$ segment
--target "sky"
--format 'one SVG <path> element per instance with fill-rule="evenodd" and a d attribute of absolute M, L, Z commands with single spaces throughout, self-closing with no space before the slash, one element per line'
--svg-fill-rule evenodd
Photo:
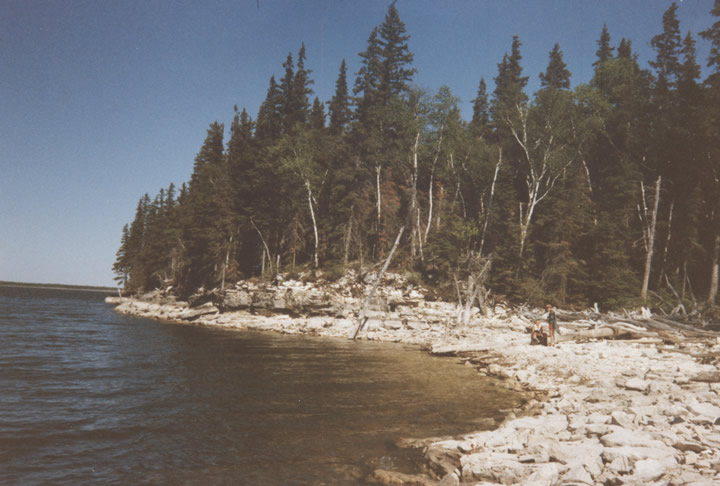
<path fill-rule="evenodd" d="M 342 59 L 348 64 L 348 85 L 352 87 L 370 32 L 383 22 L 390 0 L 0 0 L 0 281 L 114 286 L 112 268 L 124 225 L 132 221 L 138 200 L 147 192 L 152 199 L 162 187 L 189 181 L 195 158 L 213 121 L 223 122 L 228 132 L 235 104 L 255 119 L 272 75 L 280 79 L 288 52 L 295 57 L 304 42 L 315 95 L 327 102 L 333 95 Z M 409 47 L 414 56 L 415 84 L 431 93 L 446 85 L 462 102 L 463 117 L 470 120 L 480 78 L 484 78 L 491 94 L 499 62 L 510 49 L 514 33 L 520 38 L 523 74 L 531 78 L 526 92 L 530 95 L 539 88 L 538 75 L 545 70 L 552 47 L 558 42 L 575 85 L 589 81 L 602 26 L 608 26 L 613 47 L 624 37 L 630 39 L 643 68 L 654 55 L 649 39 L 662 32 L 662 14 L 672 3 L 667 0 L 397 0 L 396 6 L 410 36 Z M 697 41 L 698 60 L 706 77 L 709 45 L 696 35 L 717 20 L 709 14 L 714 0 L 679 0 L 680 33 L 691 32 Z"/>

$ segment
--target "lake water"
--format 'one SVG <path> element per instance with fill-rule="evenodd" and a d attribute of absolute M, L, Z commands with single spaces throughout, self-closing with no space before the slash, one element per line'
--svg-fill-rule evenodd
<path fill-rule="evenodd" d="M 418 453 L 394 447 L 395 440 L 462 433 L 487 427 L 488 418 L 501 418 L 500 410 L 516 406 L 521 398 L 452 359 L 440 359 L 403 345 L 237 331 L 166 323 L 117 315 L 104 301 L 104 295 L 96 292 L 0 287 L 0 484 L 139 484 L 364 485 L 363 477 L 376 468 L 414 472 L 418 466 Z"/>

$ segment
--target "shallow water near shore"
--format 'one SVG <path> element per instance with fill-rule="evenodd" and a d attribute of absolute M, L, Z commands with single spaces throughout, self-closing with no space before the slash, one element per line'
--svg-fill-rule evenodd
<path fill-rule="evenodd" d="M 5 287 L 0 292 L 0 482 L 14 484 L 260 484 L 271 485 L 314 484 L 363 485 L 365 475 L 377 468 L 413 473 L 419 465 L 419 453 L 394 447 L 394 440 L 464 433 L 486 428 L 507 409 L 518 405 L 522 397 L 452 359 L 435 358 L 411 346 L 228 330 L 165 323 L 117 315 L 104 301 L 102 293 Z"/>

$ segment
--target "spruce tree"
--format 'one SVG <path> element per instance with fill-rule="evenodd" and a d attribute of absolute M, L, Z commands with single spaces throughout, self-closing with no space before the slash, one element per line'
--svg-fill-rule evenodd
<path fill-rule="evenodd" d="M 417 70 L 408 66 L 413 63 L 414 56 L 409 49 L 408 41 L 410 37 L 406 32 L 405 24 L 400 19 L 394 1 L 389 7 L 383 23 L 380 27 L 380 44 L 382 51 L 382 59 L 380 80 L 378 88 L 380 96 L 382 102 L 387 102 L 394 97 L 402 97 L 409 94 L 409 84 Z"/>
<path fill-rule="evenodd" d="M 323 104 L 318 97 L 315 97 L 312 109 L 309 116 L 309 125 L 311 129 L 316 130 L 322 130 L 325 126 L 325 121 L 326 117 Z"/>
<path fill-rule="evenodd" d="M 656 50 L 657 54 L 655 61 L 650 61 L 650 65 L 656 70 L 657 76 L 658 90 L 663 93 L 675 86 L 680 64 L 678 59 L 682 44 L 677 16 L 677 5 L 674 1 L 662 16 L 663 32 L 655 36 L 651 39 L 651 46 Z"/>
<path fill-rule="evenodd" d="M 125 288 L 127 287 L 129 275 L 132 267 L 128 255 L 129 226 L 125 224 L 122 230 L 121 243 L 119 248 L 116 253 L 116 259 L 112 268 L 115 275 L 114 280 L 119 283 L 117 284 Z"/>
<path fill-rule="evenodd" d="M 560 51 L 559 44 L 556 43 L 550 53 L 550 60 L 546 72 L 540 74 L 541 86 L 544 88 L 549 88 L 553 90 L 568 89 L 570 88 L 570 73 L 562 57 L 562 52 Z"/>
<path fill-rule="evenodd" d="M 334 135 L 343 133 L 346 129 L 351 117 L 350 101 L 347 83 L 347 68 L 345 59 L 342 59 L 338 77 L 336 81 L 336 85 L 335 93 L 328 106 L 329 118 L 329 126 L 330 132 Z"/>
<path fill-rule="evenodd" d="M 279 85 L 277 83 L 274 76 L 271 76 L 265 100 L 261 105 L 257 117 L 256 137 L 262 144 L 269 144 L 281 135 L 283 128 L 283 95 Z"/>
<path fill-rule="evenodd" d="M 228 184 L 227 169 L 223 146 L 224 126 L 215 121 L 209 127 L 206 138 L 196 158 L 188 189 L 189 226 L 184 229 L 184 236 L 189 262 L 189 271 L 183 281 L 183 289 L 187 292 L 191 292 L 200 287 L 210 288 L 220 282 L 222 269 L 229 247 L 231 235 L 230 207 L 231 201 Z"/>
<path fill-rule="evenodd" d="M 485 80 L 481 77 L 476 98 L 472 100 L 473 102 L 473 115 L 470 124 L 471 130 L 475 136 L 480 138 L 487 137 L 490 133 L 489 102 Z"/>
<path fill-rule="evenodd" d="M 310 98 L 313 92 L 310 86 L 315 82 L 309 77 L 312 71 L 305 66 L 306 56 L 306 50 L 303 42 L 298 53 L 297 67 L 293 81 L 293 113 L 294 123 L 298 123 L 303 124 L 307 122 L 310 110 Z"/>

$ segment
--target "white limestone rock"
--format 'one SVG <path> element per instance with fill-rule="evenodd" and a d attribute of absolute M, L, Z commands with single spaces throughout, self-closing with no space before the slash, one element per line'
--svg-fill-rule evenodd
<path fill-rule="evenodd" d="M 512 484 L 518 484 L 533 472 L 531 466 L 518 462 L 516 456 L 506 453 L 501 453 L 490 451 L 485 451 L 464 456 L 461 458 L 462 482 L 484 481 L 509 485 Z"/>

